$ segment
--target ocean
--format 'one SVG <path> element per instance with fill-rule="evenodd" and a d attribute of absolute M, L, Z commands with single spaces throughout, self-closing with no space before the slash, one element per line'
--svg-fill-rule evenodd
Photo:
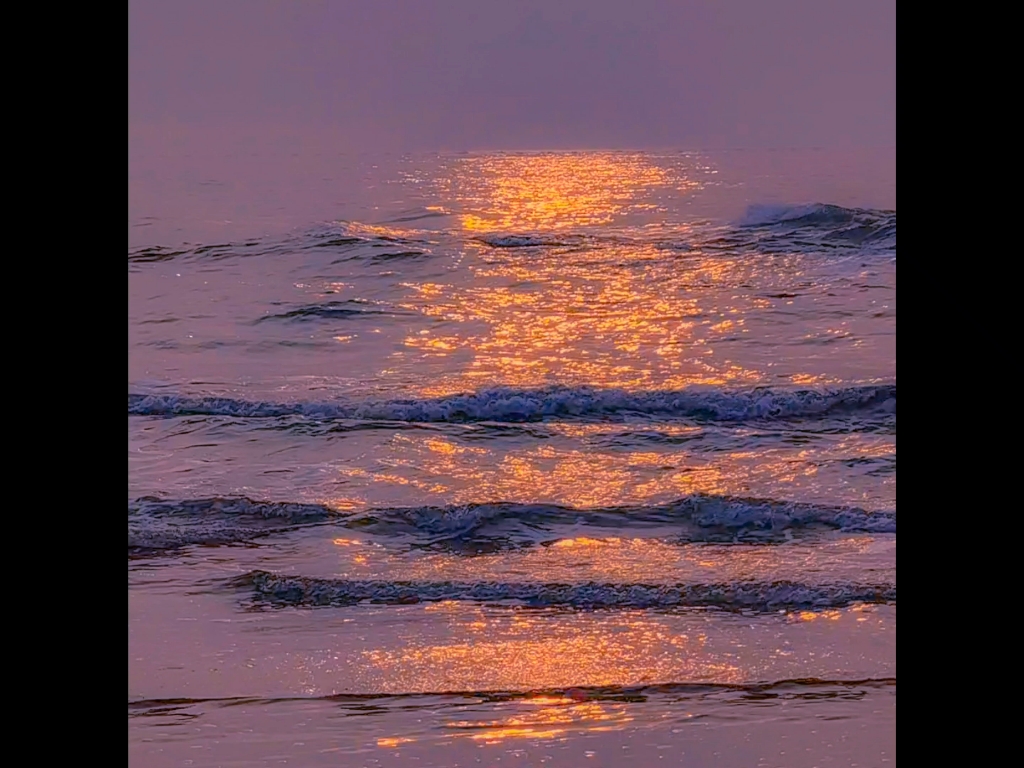
<path fill-rule="evenodd" d="M 880 766 L 895 763 L 896 641 L 896 233 L 894 153 L 890 150 L 659 152 L 591 151 L 359 154 L 286 142 L 269 148 L 239 142 L 206 151 L 161 141 L 135 143 L 129 162 L 128 329 L 128 758 L 132 765 L 567 766 L 571 765 Z"/>

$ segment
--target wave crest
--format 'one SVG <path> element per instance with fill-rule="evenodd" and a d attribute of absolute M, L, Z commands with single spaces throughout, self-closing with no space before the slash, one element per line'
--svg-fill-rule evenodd
<path fill-rule="evenodd" d="M 780 245 L 791 247 L 813 245 L 830 247 L 849 246 L 866 247 L 873 250 L 892 251 L 896 250 L 896 211 L 849 208 L 829 204 L 815 203 L 803 205 L 751 205 L 737 224 L 741 230 L 768 230 L 765 237 L 757 238 L 755 246 L 770 250 Z"/>
<path fill-rule="evenodd" d="M 580 245 L 585 239 L 579 235 L 564 235 L 560 236 L 546 235 L 503 235 L 494 234 L 477 237 L 478 241 L 495 248 L 557 247 L 570 247 Z"/>
<path fill-rule="evenodd" d="M 128 503 L 129 551 L 138 554 L 174 549 L 189 545 L 218 545 L 247 541 L 306 525 L 329 522 L 374 535 L 393 537 L 410 546 L 470 553 L 546 544 L 557 540 L 570 528 L 577 533 L 580 526 L 620 531 L 649 531 L 680 544 L 692 542 L 772 543 L 786 540 L 795 533 L 828 530 L 882 534 L 896 533 L 896 512 L 870 512 L 854 507 L 833 507 L 794 502 L 696 494 L 662 505 L 578 508 L 550 504 L 484 503 L 445 507 L 432 506 L 374 509 L 359 513 L 342 513 L 320 504 L 254 501 L 244 497 L 173 501 L 147 497 Z"/>
<path fill-rule="evenodd" d="M 149 416 L 226 416 L 242 418 L 263 418 L 298 416 L 313 419 L 363 419 L 409 422 L 530 422 L 551 419 L 598 419 L 612 417 L 659 416 L 718 422 L 819 418 L 868 413 L 895 418 L 896 384 L 819 389 L 781 389 L 764 387 L 747 390 L 692 389 L 671 391 L 631 391 L 585 387 L 554 387 L 532 390 L 501 387 L 438 398 L 356 402 L 273 403 L 221 397 L 128 394 L 128 415 Z"/>
<path fill-rule="evenodd" d="M 380 604 L 407 604 L 448 601 L 465 601 L 496 605 L 517 605 L 535 608 L 594 609 L 654 609 L 715 608 L 737 611 L 773 612 L 777 611 L 839 608 L 861 603 L 890 603 L 896 601 L 896 586 L 892 584 L 825 584 L 815 585 L 784 581 L 669 585 L 599 583 L 561 584 L 482 582 L 401 582 L 378 580 L 330 579 L 279 575 L 264 571 L 254 571 L 230 581 L 231 586 L 251 589 L 255 601 L 277 606 L 342 607 L 366 602 Z"/>
<path fill-rule="evenodd" d="M 215 546 L 248 541 L 301 526 L 323 521 L 339 514 L 328 507 L 315 504 L 255 501 L 245 497 L 220 497 L 186 500 L 165 500 L 154 497 L 143 497 L 128 503 L 128 555 L 142 555 L 168 551 L 191 545 Z"/>

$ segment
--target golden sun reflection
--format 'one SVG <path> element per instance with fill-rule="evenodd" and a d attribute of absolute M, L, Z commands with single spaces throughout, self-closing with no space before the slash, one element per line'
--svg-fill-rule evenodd
<path fill-rule="evenodd" d="M 793 618 L 800 621 L 805 622 L 820 620 L 826 620 L 837 621 L 841 619 L 843 615 L 842 611 L 834 610 L 824 610 L 822 611 L 803 611 L 794 615 Z"/>
<path fill-rule="evenodd" d="M 560 539 L 547 546 L 535 546 L 511 553 L 483 554 L 471 558 L 447 553 L 432 553 L 410 560 L 393 559 L 378 565 L 404 580 L 433 582 L 440 581 L 476 582 L 494 580 L 517 582 L 528 580 L 557 583 L 571 582 L 632 583 L 737 582 L 760 579 L 764 573 L 776 574 L 778 578 L 796 581 L 812 578 L 824 568 L 829 568 L 838 575 L 845 566 L 870 552 L 871 540 L 835 539 L 816 558 L 805 548 L 768 547 L 754 544 L 729 544 L 726 552 L 721 545 L 681 547 L 669 540 L 642 537 L 624 538 L 614 536 L 606 538 L 577 537 Z M 456 602 L 436 604 L 424 609 L 428 612 L 465 613 L 466 609 Z M 815 612 L 794 615 L 793 620 L 807 621 L 822 618 L 837 619 L 841 613 Z M 482 612 L 473 621 L 483 621 Z"/>
<path fill-rule="evenodd" d="M 448 735 L 490 745 L 513 739 L 549 740 L 562 738 L 572 732 L 598 732 L 616 730 L 627 726 L 634 718 L 628 713 L 626 703 L 588 701 L 585 692 L 567 695 L 534 695 L 512 699 L 495 705 L 498 711 L 510 708 L 515 710 L 502 717 L 489 719 L 449 721 L 444 725 Z M 388 737 L 377 739 L 377 747 L 394 748 L 417 740 L 409 737 Z"/>
<path fill-rule="evenodd" d="M 573 152 L 516 155 L 491 155 L 466 158 L 452 183 L 463 207 L 471 212 L 461 216 L 462 227 L 470 232 L 555 231 L 608 223 L 627 209 L 652 205 L 638 200 L 642 190 L 669 185 L 670 174 L 642 154 Z"/>
<path fill-rule="evenodd" d="M 633 719 L 621 704 L 613 708 L 602 703 L 581 701 L 567 696 L 532 696 L 516 702 L 517 708 L 524 711 L 495 720 L 449 722 L 447 726 L 454 734 L 487 744 L 495 744 L 512 738 L 554 739 L 565 735 L 569 730 L 604 731 L 623 727 Z"/>
<path fill-rule="evenodd" d="M 586 507 L 620 504 L 627 500 L 643 501 L 661 497 L 667 500 L 691 493 L 724 493 L 728 489 L 723 484 L 722 456 L 714 463 L 682 462 L 679 455 L 651 452 L 601 453 L 590 450 L 561 450 L 548 446 L 497 454 L 484 448 L 457 446 L 443 439 L 400 436 L 394 439 L 394 445 L 408 449 L 409 459 L 382 472 L 368 474 L 374 483 L 389 482 L 444 493 L 449 503 L 466 503 L 488 499 L 516 502 L 547 501 Z M 401 468 L 410 476 L 395 474 Z"/>
<path fill-rule="evenodd" d="M 461 372 L 434 381 L 423 390 L 426 396 L 441 396 L 479 387 L 482 383 L 532 387 L 555 383 L 585 383 L 599 386 L 676 388 L 694 384 L 745 384 L 759 381 L 764 374 L 716 356 L 716 345 L 748 333 L 745 315 L 762 298 L 737 294 L 727 277 L 749 268 L 736 258 L 688 252 L 686 258 L 669 258 L 656 242 L 617 236 L 607 225 L 632 212 L 654 208 L 651 191 L 668 185 L 677 190 L 688 187 L 685 167 L 663 168 L 646 156 L 618 153 L 551 153 L 527 155 L 492 155 L 469 158 L 454 167 L 445 193 L 458 200 L 463 231 L 478 240 L 480 261 L 471 265 L 472 279 L 447 285 L 406 283 L 415 293 L 403 306 L 444 323 L 444 329 L 421 330 L 405 339 L 404 346 L 427 359 L 460 355 L 468 359 Z M 511 235 L 528 244 L 531 237 L 546 245 L 543 253 L 529 248 L 490 248 Z M 679 223 L 665 234 L 672 240 L 686 240 L 692 225 Z M 598 238 L 590 236 L 595 225 L 605 225 Z"/>
<path fill-rule="evenodd" d="M 688 494 L 759 496 L 783 499 L 803 494 L 810 481 L 849 456 L 884 459 L 896 455 L 893 441 L 859 433 L 840 437 L 828 444 L 813 448 L 793 446 L 708 453 L 687 448 L 687 437 L 699 429 L 688 425 L 658 425 L 658 438 L 679 442 L 668 450 L 625 450 L 621 447 L 573 447 L 552 442 L 531 447 L 512 448 L 461 444 L 455 439 L 411 434 L 395 435 L 390 442 L 394 457 L 377 471 L 346 466 L 337 469 L 347 481 L 360 480 L 367 486 L 402 486 L 440 497 L 428 503 L 457 505 L 485 501 L 562 504 L 581 508 L 668 502 Z M 619 424 L 549 423 L 544 429 L 586 442 L 601 443 L 602 436 L 622 430 Z M 853 496 L 843 502 L 863 506 L 865 498 Z"/>
<path fill-rule="evenodd" d="M 621 539 L 616 537 L 605 539 L 594 539 L 583 537 L 558 540 L 552 545 L 561 548 L 586 547 L 598 547 L 621 544 Z"/>
<path fill-rule="evenodd" d="M 377 746 L 387 748 L 396 747 L 404 743 L 409 743 L 414 741 L 414 739 L 405 737 L 387 737 L 377 739 Z"/>
<path fill-rule="evenodd" d="M 660 617 L 637 610 L 591 620 L 584 617 L 577 625 L 554 625 L 544 617 L 518 613 L 512 616 L 478 612 L 463 617 L 453 612 L 450 620 L 456 625 L 484 622 L 489 626 L 483 631 L 473 633 L 474 641 L 443 644 L 412 645 L 396 651 L 374 650 L 365 652 L 370 662 L 380 670 L 388 685 L 427 690 L 543 690 L 643 684 L 685 680 L 737 683 L 743 674 L 733 662 L 709 646 L 704 633 L 680 634 L 671 630 Z"/>

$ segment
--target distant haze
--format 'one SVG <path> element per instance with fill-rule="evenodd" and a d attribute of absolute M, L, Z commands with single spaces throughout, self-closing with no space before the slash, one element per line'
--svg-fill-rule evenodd
<path fill-rule="evenodd" d="M 890 147 L 895 145 L 895 2 L 872 0 L 854 2 L 585 0 L 483 2 L 479 0 L 306 2 L 133 0 L 129 4 L 129 137 L 232 132 L 318 137 L 347 150 L 437 150 L 607 148 L 799 148 Z"/>

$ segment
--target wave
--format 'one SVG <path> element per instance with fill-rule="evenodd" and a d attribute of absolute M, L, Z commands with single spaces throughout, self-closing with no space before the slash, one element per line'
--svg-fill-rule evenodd
<path fill-rule="evenodd" d="M 829 204 L 816 203 L 801 205 L 751 205 L 737 224 L 741 230 L 764 229 L 768 237 L 759 237 L 753 242 L 757 247 L 770 249 L 774 245 L 812 245 L 838 247 L 848 246 L 867 247 L 875 250 L 894 251 L 896 247 L 896 211 L 850 208 Z"/>
<path fill-rule="evenodd" d="M 585 241 L 581 235 L 565 235 L 561 236 L 545 235 L 495 235 L 483 235 L 475 239 L 480 242 L 495 248 L 558 247 L 571 247 L 580 245 Z"/>
<path fill-rule="evenodd" d="M 303 306 L 281 313 L 265 315 L 255 322 L 257 323 L 270 320 L 284 320 L 305 321 L 319 319 L 326 319 L 337 320 L 371 316 L 376 317 L 386 316 L 391 317 L 398 316 L 405 313 L 368 306 L 368 302 L 356 300 L 331 301 L 320 304 Z"/>
<path fill-rule="evenodd" d="M 649 245 L 665 251 L 749 251 L 770 253 L 782 250 L 793 251 L 849 248 L 890 253 L 896 249 L 896 211 L 855 208 L 819 203 L 798 205 L 753 205 L 730 227 L 707 232 L 692 231 L 682 240 L 633 235 L 624 238 L 620 232 L 589 233 L 488 233 L 472 237 L 477 242 L 497 249 L 578 247 L 582 245 Z M 462 240 L 467 234 L 460 231 L 430 232 L 354 222 L 338 222 L 309 228 L 283 237 L 201 245 L 187 245 L 174 248 L 159 246 L 130 250 L 127 257 L 130 265 L 176 260 L 211 260 L 260 255 L 285 255 L 309 250 L 334 252 L 339 258 L 330 263 L 365 260 L 369 262 L 417 259 L 430 256 L 438 234 Z M 448 213 L 428 212 L 394 219 L 392 223 L 444 216 Z"/>
<path fill-rule="evenodd" d="M 135 265 L 176 260 L 216 261 L 230 258 L 273 255 L 284 255 L 311 250 L 340 252 L 345 257 L 337 261 L 364 259 L 371 261 L 416 258 L 430 254 L 422 247 L 428 244 L 414 232 L 379 226 L 362 225 L 356 222 L 343 222 L 336 224 L 317 227 L 282 237 L 193 246 L 189 245 L 178 247 L 153 246 L 128 250 L 128 265 Z"/>
<path fill-rule="evenodd" d="M 128 254 L 128 264 L 140 264 L 161 262 L 181 259 L 198 258 L 206 260 L 218 260 L 235 256 L 250 256 L 262 254 L 268 249 L 269 243 L 257 240 L 232 243 L 212 244 L 190 247 L 173 248 L 161 246 L 147 247 L 130 250 Z"/>
<path fill-rule="evenodd" d="M 785 419 L 804 419 L 859 415 L 873 415 L 895 419 L 896 384 L 821 389 L 790 389 L 761 387 L 749 390 L 719 390 L 699 388 L 670 391 L 631 391 L 585 387 L 551 387 L 540 389 L 492 388 L 473 393 L 426 399 L 403 399 L 361 402 L 312 402 L 280 403 L 219 397 L 128 393 L 128 414 L 140 416 L 225 416 L 241 418 L 265 418 L 295 416 L 318 420 L 359 419 L 411 422 L 530 422 L 557 419 L 587 420 L 614 417 L 661 416 L 715 422 L 736 422 Z"/>
<path fill-rule="evenodd" d="M 398 582 L 382 580 L 330 579 L 280 575 L 258 570 L 230 580 L 230 586 L 252 590 L 254 602 L 278 606 L 346 606 L 364 603 L 395 605 L 448 601 L 464 601 L 494 605 L 516 605 L 539 608 L 594 609 L 648 609 L 715 608 L 737 611 L 767 612 L 838 608 L 867 603 L 891 603 L 896 601 L 896 586 L 892 584 L 855 584 L 843 583 L 814 585 L 788 581 L 661 585 L 652 584 L 580 583 L 430 582 Z"/>
<path fill-rule="evenodd" d="M 814 698 L 844 697 L 863 694 L 866 690 L 895 688 L 896 678 L 844 679 L 801 678 L 749 683 L 675 682 L 629 685 L 583 686 L 513 690 L 463 690 L 399 693 L 345 693 L 314 696 L 187 698 L 138 699 L 128 702 L 129 717 L 168 713 L 172 710 L 195 705 L 210 704 L 226 705 L 302 701 L 321 701 L 341 703 L 359 703 L 373 701 L 415 702 L 422 701 L 424 706 L 435 707 L 442 696 L 485 703 L 496 703 L 546 697 L 576 701 L 605 701 L 642 702 L 651 696 L 703 697 L 725 695 L 757 700 Z M 465 701 L 456 701 L 457 706 L 463 706 Z"/>
<path fill-rule="evenodd" d="M 403 250 L 401 251 L 396 251 L 374 252 L 365 257 L 370 261 L 380 261 L 403 260 L 416 259 L 430 255 L 429 252 L 421 250 Z M 338 262 L 331 262 L 333 264 Z"/>
<path fill-rule="evenodd" d="M 422 208 L 412 209 L 401 213 L 397 216 L 386 221 L 386 223 L 404 223 L 426 219 L 437 218 L 445 218 L 453 215 L 449 211 L 435 207 Z"/>
<path fill-rule="evenodd" d="M 692 252 L 698 250 L 692 243 L 683 241 L 659 241 L 654 243 L 654 247 L 658 250 L 681 252 Z"/>
<path fill-rule="evenodd" d="M 148 496 L 139 498 L 128 503 L 128 517 L 143 515 L 154 517 L 173 517 L 177 518 L 200 517 L 208 520 L 214 518 L 236 520 L 242 519 L 284 521 L 295 523 L 324 519 L 338 513 L 324 505 L 304 503 L 255 501 L 245 497 L 216 497 L 187 500 L 167 500 L 156 497 Z"/>
<path fill-rule="evenodd" d="M 766 226 L 781 224 L 792 226 L 830 226 L 847 224 L 860 221 L 891 220 L 894 224 L 896 212 L 891 210 L 848 208 L 831 204 L 814 203 L 798 205 L 768 205 L 758 204 L 749 206 L 738 224 L 745 227 Z"/>
<path fill-rule="evenodd" d="M 411 546 L 472 553 L 546 544 L 559 540 L 568 529 L 577 534 L 581 526 L 619 531 L 656 530 L 657 534 L 678 543 L 703 542 L 771 543 L 788 540 L 794 533 L 832 530 L 878 534 L 896 534 L 896 513 L 771 500 L 695 494 L 662 505 L 578 508 L 550 504 L 484 503 L 443 507 L 432 506 L 373 509 L 361 512 L 340 512 L 319 504 L 254 501 L 244 497 L 173 501 L 146 496 L 128 504 L 129 553 L 143 554 L 176 549 L 189 545 L 209 546 L 243 542 L 307 525 L 327 522 L 374 535 L 394 537 Z"/>
<path fill-rule="evenodd" d="M 344 523 L 348 527 L 382 535 L 403 536 L 420 545 L 446 547 L 489 544 L 520 546 L 551 541 L 557 528 L 585 526 L 616 530 L 655 528 L 679 542 L 750 542 L 783 540 L 795 531 L 819 529 L 872 533 L 896 533 L 896 512 L 868 512 L 858 508 L 825 506 L 772 500 L 693 494 L 663 505 L 578 508 L 549 504 L 487 503 L 445 507 L 431 506 L 374 510 L 353 515 Z"/>
<path fill-rule="evenodd" d="M 213 546 L 250 541 L 265 536 L 322 521 L 338 516 L 337 512 L 323 505 L 285 502 L 254 501 L 245 497 L 180 500 L 165 500 L 154 497 L 143 497 L 128 503 L 128 555 L 144 555 L 174 550 L 191 545 Z"/>

